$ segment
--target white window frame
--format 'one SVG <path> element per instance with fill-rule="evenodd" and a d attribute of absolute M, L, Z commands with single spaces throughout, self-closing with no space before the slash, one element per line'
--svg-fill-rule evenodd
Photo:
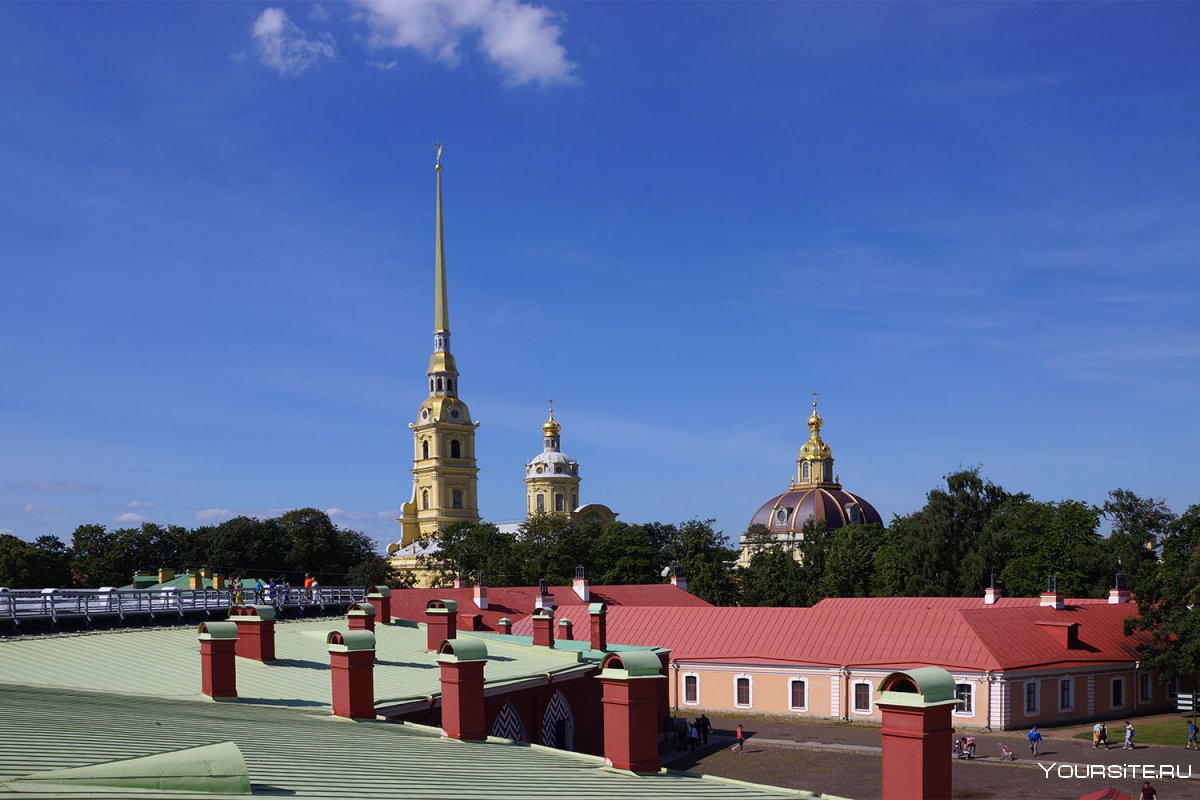
<path fill-rule="evenodd" d="M 809 692 L 808 679 L 804 677 L 795 677 L 788 680 L 787 698 L 789 710 L 793 711 L 806 712 L 808 709 Z M 793 685 L 797 683 L 803 684 L 804 688 L 804 704 L 801 706 L 792 705 L 793 691 Z"/>
<path fill-rule="evenodd" d="M 1060 676 L 1056 681 L 1056 697 L 1059 712 L 1070 712 L 1074 710 L 1074 702 L 1076 698 L 1075 683 L 1075 679 L 1070 676 Z M 1065 707 L 1062 703 L 1062 689 L 1065 682 L 1068 686 L 1070 704 Z"/>
<path fill-rule="evenodd" d="M 850 690 L 850 705 L 852 713 L 862 715 L 870 715 L 873 711 L 872 683 L 868 680 L 856 680 L 851 683 Z M 857 686 L 862 685 L 867 686 L 867 707 L 865 710 L 857 708 L 856 704 L 857 700 Z"/>
<path fill-rule="evenodd" d="M 1031 717 L 1040 715 L 1040 689 L 1042 682 L 1040 679 L 1025 680 L 1022 690 L 1022 706 L 1024 716 Z M 1034 688 L 1034 709 L 1030 710 L 1028 706 L 1028 688 L 1031 684 Z"/>
<path fill-rule="evenodd" d="M 956 704 L 953 710 L 953 715 L 955 716 L 971 718 L 975 716 L 976 700 L 976 686 L 975 682 L 968 680 L 955 680 L 955 696 L 958 700 L 958 686 L 966 686 L 970 689 L 969 694 L 970 711 L 962 711 L 960 705 Z"/>
<path fill-rule="evenodd" d="M 753 708 L 753 677 L 748 674 L 742 673 L 733 675 L 733 699 L 735 707 L 742 708 Z M 738 681 L 744 678 L 747 682 L 747 688 L 748 702 L 744 704 L 738 702 Z"/>
<path fill-rule="evenodd" d="M 1148 671 L 1139 672 L 1139 694 L 1140 702 L 1153 702 L 1153 685 Z"/>
<path fill-rule="evenodd" d="M 682 703 L 688 705 L 699 705 L 700 701 L 700 681 L 698 672 L 687 672 L 683 673 L 683 681 L 682 686 L 683 692 Z M 696 696 L 694 700 L 687 700 L 687 682 L 689 678 L 695 678 Z"/>
<path fill-rule="evenodd" d="M 1127 703 L 1128 688 L 1125 680 L 1123 676 L 1113 676 L 1110 681 L 1108 700 L 1112 709 L 1122 709 L 1126 707 Z M 1113 689 L 1117 683 L 1121 683 L 1121 699 L 1122 701 L 1120 705 L 1111 705 Z"/>

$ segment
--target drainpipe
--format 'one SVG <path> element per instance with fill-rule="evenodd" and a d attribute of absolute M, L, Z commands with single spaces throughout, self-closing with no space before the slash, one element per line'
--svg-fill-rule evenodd
<path fill-rule="evenodd" d="M 991 692 L 991 688 L 994 681 L 993 671 L 989 670 L 985 674 L 986 678 L 987 700 L 987 713 L 985 719 L 985 730 L 990 732 L 992 729 L 991 723 L 992 717 L 992 700 L 993 696 Z"/>
<path fill-rule="evenodd" d="M 847 665 L 843 665 L 840 669 L 841 690 L 840 693 L 841 717 L 843 721 L 848 721 L 849 705 L 849 699 L 848 694 L 849 684 L 848 680 L 849 676 L 849 669 Z"/>
<path fill-rule="evenodd" d="M 673 660 L 671 663 L 673 674 L 674 696 L 674 708 L 677 712 L 679 708 L 680 687 L 679 684 L 680 666 L 678 660 Z"/>

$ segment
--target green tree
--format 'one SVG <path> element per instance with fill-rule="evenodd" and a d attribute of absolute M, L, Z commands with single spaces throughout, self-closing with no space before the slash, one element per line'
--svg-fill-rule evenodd
<path fill-rule="evenodd" d="M 1150 634 L 1150 643 L 1142 652 L 1142 663 L 1156 670 L 1163 680 L 1181 676 L 1200 676 L 1200 505 L 1192 505 L 1180 516 L 1169 523 L 1160 541 L 1161 560 L 1146 570 L 1137 595 L 1137 615 L 1126 621 L 1126 631 L 1141 630 Z"/>
<path fill-rule="evenodd" d="M 593 563 L 588 565 L 589 573 L 600 584 L 644 584 L 661 582 L 663 570 L 669 566 L 667 552 L 668 541 L 664 527 L 656 524 L 642 525 L 632 525 L 620 522 L 612 522 L 602 527 L 593 547 Z"/>
<path fill-rule="evenodd" d="M 1049 576 L 1058 574 L 1058 590 L 1071 597 L 1101 596 L 1106 592 L 1112 577 L 1108 568 L 1110 563 L 1098 531 L 1100 510 L 1092 505 L 1078 501 L 1040 502 L 1014 497 L 999 518 L 1004 522 L 1001 536 L 1007 540 L 1006 548 L 1010 556 L 999 574 L 1007 591 L 1015 596 L 1035 596 L 1045 589 Z"/>
<path fill-rule="evenodd" d="M 817 593 L 820 599 L 827 597 L 871 597 L 876 554 L 884 542 L 883 527 L 877 524 L 866 525 L 849 525 L 839 529 L 831 535 L 823 574 L 817 579 Z"/>
<path fill-rule="evenodd" d="M 464 521 L 450 524 L 437 535 L 425 541 L 437 541 L 437 548 L 429 555 L 421 557 L 420 561 L 423 566 L 435 572 L 439 583 L 447 583 L 459 576 L 470 581 L 475 580 L 477 574 L 483 573 L 485 582 L 495 585 L 512 585 L 522 581 L 522 567 L 518 558 L 516 535 L 499 531 L 495 525 L 485 522 L 475 523 Z"/>
<path fill-rule="evenodd" d="M 395 587 L 410 586 L 415 582 L 411 574 L 401 577 L 396 574 L 387 558 L 377 555 L 372 555 L 349 568 L 341 582 L 347 586 L 363 587 L 369 590 L 376 586 L 384 586 Z"/>
<path fill-rule="evenodd" d="M 1176 517 L 1161 499 L 1143 498 L 1130 491 L 1118 488 L 1109 492 L 1108 499 L 1102 506 L 1103 513 L 1110 521 L 1112 529 L 1106 541 L 1106 547 L 1116 565 L 1126 574 L 1127 586 L 1136 592 L 1144 575 L 1152 575 L 1156 561 L 1156 552 L 1160 541 Z"/>
<path fill-rule="evenodd" d="M 725 535 L 713 529 L 713 520 L 691 519 L 676 526 L 665 526 L 669 562 L 679 566 L 688 581 L 689 592 L 715 605 L 736 605 L 740 594 L 734 569 L 738 551 L 729 548 Z"/>
<path fill-rule="evenodd" d="M 794 606 L 803 604 L 804 597 L 802 569 L 794 554 L 788 549 L 763 525 L 751 525 L 742 538 L 743 545 L 751 555 L 748 565 L 737 570 L 738 583 L 740 591 L 740 604 L 744 606 Z"/>

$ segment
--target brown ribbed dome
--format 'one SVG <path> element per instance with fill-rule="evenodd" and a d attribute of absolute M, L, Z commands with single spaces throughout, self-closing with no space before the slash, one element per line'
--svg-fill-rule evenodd
<path fill-rule="evenodd" d="M 817 523 L 824 522 L 827 530 L 833 530 L 849 524 L 882 524 L 881 516 L 866 500 L 840 488 L 819 487 L 795 487 L 767 501 L 752 517 L 750 525 L 760 524 L 766 526 L 772 533 L 785 534 L 800 534 L 809 518 Z"/>

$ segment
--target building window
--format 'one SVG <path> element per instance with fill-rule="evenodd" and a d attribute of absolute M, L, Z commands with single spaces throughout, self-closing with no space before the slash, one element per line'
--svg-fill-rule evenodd
<path fill-rule="evenodd" d="M 450 442 L 450 452 L 451 458 L 457 459 L 462 457 L 461 450 L 461 443 L 456 438 Z"/>
<path fill-rule="evenodd" d="M 437 388 L 438 392 L 443 390 L 443 379 L 439 377 L 439 378 L 436 379 L 437 384 Z"/>
<path fill-rule="evenodd" d="M 461 489 L 454 489 L 452 492 L 452 508 L 457 509 L 463 509 L 463 493 Z"/>
<path fill-rule="evenodd" d="M 555 511 L 560 512 L 564 511 L 565 500 L 564 496 L 560 493 L 555 493 L 554 497 L 555 501 Z"/>
<path fill-rule="evenodd" d="M 554 472 L 557 474 L 561 474 L 563 471 L 563 465 L 557 462 L 554 466 Z"/>
<path fill-rule="evenodd" d="M 953 713 L 964 716 L 974 716 L 974 685 L 970 683 L 957 683 L 955 689 L 956 699 L 960 702 Z"/>
<path fill-rule="evenodd" d="M 545 511 L 545 498 L 544 494 L 539 493 L 536 497 L 536 508 L 537 512 L 541 513 Z"/>
<path fill-rule="evenodd" d="M 1025 715 L 1034 715 L 1040 712 L 1040 681 L 1027 681 L 1025 684 Z"/>
<path fill-rule="evenodd" d="M 1111 707 L 1114 709 L 1122 708 L 1125 704 L 1124 691 L 1124 679 L 1120 677 L 1116 677 L 1112 679 L 1111 690 Z"/>
<path fill-rule="evenodd" d="M 810 481 L 810 466 L 809 462 L 803 462 L 801 466 L 801 476 L 803 481 Z"/>
<path fill-rule="evenodd" d="M 807 710 L 807 679 L 799 678 L 789 680 L 789 709 L 796 711 L 803 711 Z"/>
<path fill-rule="evenodd" d="M 428 490 L 422 490 L 422 507 L 425 511 L 429 509 L 429 494 Z"/>
<path fill-rule="evenodd" d="M 453 381 L 449 379 L 447 379 L 447 390 L 449 391 L 453 391 Z"/>
<path fill-rule="evenodd" d="M 853 689 L 853 709 L 855 713 L 871 713 L 871 684 L 868 682 L 855 682 Z"/>
<path fill-rule="evenodd" d="M 686 704 L 699 704 L 699 686 L 698 675 L 693 673 L 684 675 L 684 695 L 683 702 Z"/>
<path fill-rule="evenodd" d="M 1073 709 L 1073 680 L 1070 678 L 1063 678 L 1059 680 L 1059 711 L 1069 711 Z"/>
<path fill-rule="evenodd" d="M 578 508 L 578 503 L 577 494 L 572 494 L 572 509 Z"/>
<path fill-rule="evenodd" d="M 752 696 L 751 677 L 742 675 L 744 676 L 735 676 L 735 705 L 739 707 L 751 707 L 752 703 Z"/>
<path fill-rule="evenodd" d="M 428 441 L 422 441 L 422 459 L 429 459 L 429 445 Z"/>
<path fill-rule="evenodd" d="M 1150 676 L 1148 672 L 1141 672 L 1139 675 L 1139 682 L 1140 700 L 1143 702 L 1152 702 L 1153 698 L 1150 681 Z"/>

